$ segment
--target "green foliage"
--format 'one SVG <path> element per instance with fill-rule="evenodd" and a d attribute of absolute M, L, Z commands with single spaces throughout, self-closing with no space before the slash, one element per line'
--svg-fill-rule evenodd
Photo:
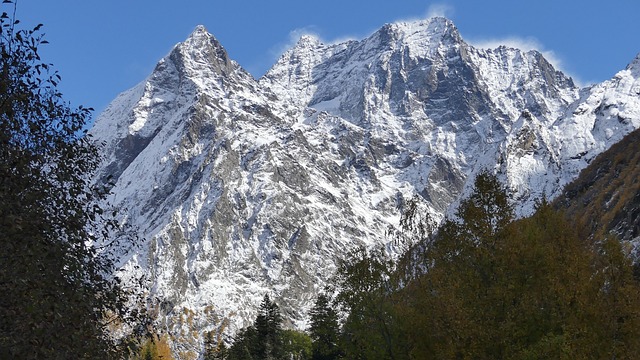
<path fill-rule="evenodd" d="M 584 239 L 579 237 L 575 227 L 543 200 L 534 216 L 514 221 L 507 194 L 494 177 L 483 173 L 476 181 L 476 189 L 469 199 L 462 202 L 458 213 L 459 221 L 445 220 L 429 251 L 428 272 L 413 281 L 402 291 L 404 304 L 402 315 L 412 357 L 446 359 L 521 359 L 630 358 L 638 351 L 636 336 L 640 331 L 637 320 L 640 307 L 637 284 L 633 282 L 631 267 L 614 240 L 606 241 L 598 252 Z"/>
<path fill-rule="evenodd" d="M 283 358 L 289 360 L 312 360 L 312 341 L 308 334 L 297 331 L 288 329 L 282 331 Z"/>
<path fill-rule="evenodd" d="M 239 331 L 232 346 L 230 347 L 228 355 L 228 360 L 247 360 L 258 359 L 258 342 L 262 341 L 258 337 L 255 326 L 250 326 Z"/>
<path fill-rule="evenodd" d="M 634 359 L 640 348 L 640 287 L 634 278 L 631 263 L 619 241 L 610 237 L 598 242 L 588 241 L 566 217 L 543 200 L 533 215 L 527 218 L 515 220 L 508 192 L 492 174 L 482 173 L 476 179 L 474 192 L 460 204 L 455 220 L 446 220 L 433 238 L 427 240 L 421 257 L 409 252 L 400 276 L 392 270 L 394 264 L 383 258 L 381 251 L 368 256 L 364 251 L 355 254 L 341 267 L 336 285 L 340 290 L 336 298 L 347 315 L 341 330 L 341 345 L 345 358 L 354 359 L 607 359 Z M 327 310 L 327 301 L 323 300 L 315 306 Z M 421 270 L 412 272 L 407 263 Z"/>
<path fill-rule="evenodd" d="M 490 246 L 497 240 L 496 238 L 502 229 L 513 220 L 514 216 L 512 205 L 510 203 L 509 196 L 507 191 L 500 182 L 497 177 L 483 170 L 476 178 L 474 184 L 474 190 L 470 197 L 461 202 L 457 212 L 457 216 L 463 223 L 455 223 L 450 220 L 448 222 L 447 227 L 453 226 L 451 230 L 457 233 L 457 237 L 463 238 L 461 241 L 468 242 L 470 246 Z"/>
<path fill-rule="evenodd" d="M 39 33 L 40 25 L 32 30 L 17 30 L 18 22 L 4 11 L 0 17 L 0 293 L 0 358 L 81 359 L 93 357 L 116 358 L 125 356 L 127 345 L 112 338 L 106 328 L 117 323 L 133 323 L 139 314 L 129 310 L 127 294 L 114 276 L 114 266 L 107 247 L 97 247 L 110 241 L 127 241 L 117 223 L 100 205 L 106 192 L 91 186 L 90 179 L 99 162 L 98 149 L 88 136 L 80 135 L 90 115 L 90 108 L 70 109 L 56 88 L 61 76 L 51 70 L 51 66 L 39 60 L 38 47 L 46 42 Z"/>
<path fill-rule="evenodd" d="M 306 334 L 298 331 L 282 329 L 282 318 L 276 303 L 271 301 L 268 295 L 265 295 L 253 324 L 238 333 L 232 346 L 227 350 L 220 351 L 220 347 L 212 346 L 213 340 L 205 338 L 205 359 L 250 360 L 266 360 L 270 359 L 285 360 L 311 360 L 312 346 L 311 338 Z"/>
<path fill-rule="evenodd" d="M 228 359 L 232 360 L 237 359 L 282 359 L 285 355 L 285 350 L 282 326 L 282 318 L 276 303 L 271 301 L 268 295 L 266 295 L 260 305 L 258 313 L 253 325 L 241 330 L 236 336 L 235 342 L 229 350 L 229 354 Z"/>
<path fill-rule="evenodd" d="M 341 351 L 339 347 L 339 340 L 340 328 L 338 320 L 338 315 L 331 305 L 328 297 L 323 294 L 319 294 L 314 307 L 309 311 L 310 319 L 310 339 L 312 340 L 313 360 L 332 360 L 340 358 Z"/>
<path fill-rule="evenodd" d="M 593 280 L 598 284 L 598 300 L 602 302 L 600 309 L 601 337 L 605 340 L 602 345 L 606 357 L 620 359 L 629 359 L 635 357 L 640 348 L 640 299 L 640 287 L 634 276 L 631 262 L 618 239 L 608 236 L 601 244 L 596 266 L 599 270 Z"/>
<path fill-rule="evenodd" d="M 340 290 L 336 298 L 338 304 L 348 315 L 342 327 L 341 342 L 341 347 L 345 357 L 351 359 L 398 359 L 403 352 L 404 342 L 396 314 L 394 295 L 398 287 L 397 280 L 393 271 L 393 262 L 386 258 L 382 250 L 374 251 L 370 254 L 362 249 L 346 257 L 351 260 L 345 262 L 340 266 L 336 280 L 337 286 Z"/>
<path fill-rule="evenodd" d="M 257 358 L 264 359 L 278 359 L 282 357 L 283 348 L 282 339 L 282 318 L 279 311 L 279 308 L 276 303 L 271 301 L 268 295 L 265 295 L 258 312 L 255 322 L 255 327 L 257 335 Z"/>

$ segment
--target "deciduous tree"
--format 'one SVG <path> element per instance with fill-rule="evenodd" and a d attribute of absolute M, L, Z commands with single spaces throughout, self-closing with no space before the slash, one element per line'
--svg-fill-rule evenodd
<path fill-rule="evenodd" d="M 461 202 L 457 220 L 445 220 L 428 252 L 428 269 L 425 274 L 413 280 L 401 291 L 403 302 L 402 318 L 412 356 L 416 358 L 457 359 L 518 359 L 633 358 L 638 350 L 640 296 L 637 283 L 633 279 L 631 264 L 622 252 L 619 241 L 609 239 L 598 244 L 584 239 L 563 213 L 556 211 L 545 201 L 540 202 L 535 213 L 527 218 L 513 220 L 507 193 L 493 175 L 484 174 L 476 180 L 476 187 L 471 196 Z"/>
<path fill-rule="evenodd" d="M 403 359 L 406 352 L 405 347 L 404 336 L 399 325 L 394 299 L 395 294 L 399 287 L 395 275 L 393 262 L 386 257 L 381 249 L 369 252 L 361 249 L 348 256 L 346 261 L 339 268 L 336 283 L 339 292 L 336 298 L 337 302 L 343 311 L 348 314 L 342 326 L 341 337 L 341 348 L 346 358 L 355 359 Z"/>
<path fill-rule="evenodd" d="M 0 358 L 74 359 L 123 357 L 126 350 L 107 330 L 108 325 L 129 323 L 139 313 L 129 311 L 127 295 L 116 277 L 107 244 L 120 236 L 120 228 L 102 204 L 106 192 L 91 185 L 91 177 L 99 162 L 98 148 L 84 132 L 91 110 L 81 107 L 73 109 L 64 100 L 57 87 L 61 77 L 39 58 L 38 47 L 46 43 L 40 32 L 41 24 L 32 30 L 19 30 L 19 21 L 4 11 L 0 17 L 0 293 Z M 3 9 L 11 8 L 11 1 L 3 1 Z"/>

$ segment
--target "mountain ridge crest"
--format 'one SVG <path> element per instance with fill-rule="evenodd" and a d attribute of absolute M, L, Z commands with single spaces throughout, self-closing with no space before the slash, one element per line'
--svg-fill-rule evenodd
<path fill-rule="evenodd" d="M 180 308 L 205 316 L 193 326 L 198 333 L 213 328 L 212 321 L 229 322 L 228 331 L 235 331 L 253 318 L 253 308 L 267 292 L 278 302 L 291 325 L 303 329 L 313 297 L 328 283 L 342 256 L 357 247 L 385 247 L 391 256 L 398 256 L 412 241 L 392 239 L 389 234 L 398 232 L 400 215 L 409 200 L 415 198 L 436 221 L 445 217 L 470 188 L 474 175 L 485 170 L 496 172 L 523 205 L 521 215 L 532 211 L 535 200 L 544 194 L 553 197 L 600 153 L 640 125 L 640 99 L 634 91 L 639 84 L 637 72 L 620 73 L 619 77 L 582 90 L 540 54 L 513 49 L 478 49 L 462 40 L 451 20 L 436 18 L 406 25 L 387 25 L 364 39 L 326 45 L 306 37 L 282 56 L 262 78 L 256 80 L 231 58 L 205 27 L 197 27 L 187 41 L 178 44 L 140 85 L 121 94 L 98 119 L 91 134 L 105 145 L 105 161 L 97 178 L 114 175 L 113 204 L 129 210 L 127 221 L 139 227 L 145 236 L 139 253 L 122 251 L 121 260 L 127 273 L 147 276 L 152 294 L 164 302 L 161 317 L 170 331 L 180 332 Z"/>

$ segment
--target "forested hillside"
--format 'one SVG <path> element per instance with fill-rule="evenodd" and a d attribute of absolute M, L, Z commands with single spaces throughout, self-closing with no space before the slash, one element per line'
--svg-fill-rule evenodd
<path fill-rule="evenodd" d="M 615 234 L 622 240 L 630 240 L 637 239 L 640 235 L 640 130 L 636 130 L 628 135 L 605 152 L 596 157 L 590 165 L 582 171 L 577 179 L 566 187 L 562 195 L 558 197 L 554 203 L 556 207 L 565 209 L 567 214 L 580 224 L 585 226 L 590 236 L 602 235 L 611 232 Z"/>

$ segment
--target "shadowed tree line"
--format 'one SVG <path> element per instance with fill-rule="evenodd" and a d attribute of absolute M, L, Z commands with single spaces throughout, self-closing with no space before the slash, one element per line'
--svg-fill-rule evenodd
<path fill-rule="evenodd" d="M 609 236 L 591 240 L 561 212 L 553 208 L 544 200 L 538 203 L 536 212 L 528 218 L 515 219 L 510 195 L 496 177 L 485 172 L 476 177 L 474 192 L 460 204 L 455 217 L 444 221 L 434 234 L 422 237 L 428 240 L 408 252 L 403 260 L 395 266 L 379 252 L 357 254 L 343 265 L 338 276 L 338 294 L 334 302 L 348 314 L 341 325 L 339 345 L 342 358 L 355 359 L 634 359 L 640 348 L 640 291 L 626 250 L 617 239 Z"/>
<path fill-rule="evenodd" d="M 6 11 L 0 15 L 0 294 L 0 359 L 49 359 L 126 358 L 137 343 L 133 338 L 114 337 L 112 329 L 126 329 L 133 333 L 146 329 L 143 314 L 131 306 L 132 294 L 121 285 L 109 250 L 112 244 L 132 244 L 134 238 L 114 220 L 116 215 L 103 204 L 107 192 L 91 184 L 91 178 L 99 163 L 98 146 L 84 133 L 91 109 L 80 107 L 74 110 L 64 100 L 57 88 L 60 76 L 39 57 L 38 47 L 46 43 L 38 25 L 33 30 L 21 30 L 15 16 L 15 5 L 5 0 L 2 6 Z"/>
<path fill-rule="evenodd" d="M 216 342 L 212 333 L 205 334 L 205 341 L 204 360 L 220 359 L 235 360 L 285 360 L 304 360 L 311 359 L 312 349 L 311 338 L 305 333 L 293 330 L 283 329 L 282 324 L 283 320 L 278 306 L 266 294 L 261 303 L 256 317 L 252 325 L 241 330 L 235 337 L 233 344 L 228 349 L 223 342 Z"/>

